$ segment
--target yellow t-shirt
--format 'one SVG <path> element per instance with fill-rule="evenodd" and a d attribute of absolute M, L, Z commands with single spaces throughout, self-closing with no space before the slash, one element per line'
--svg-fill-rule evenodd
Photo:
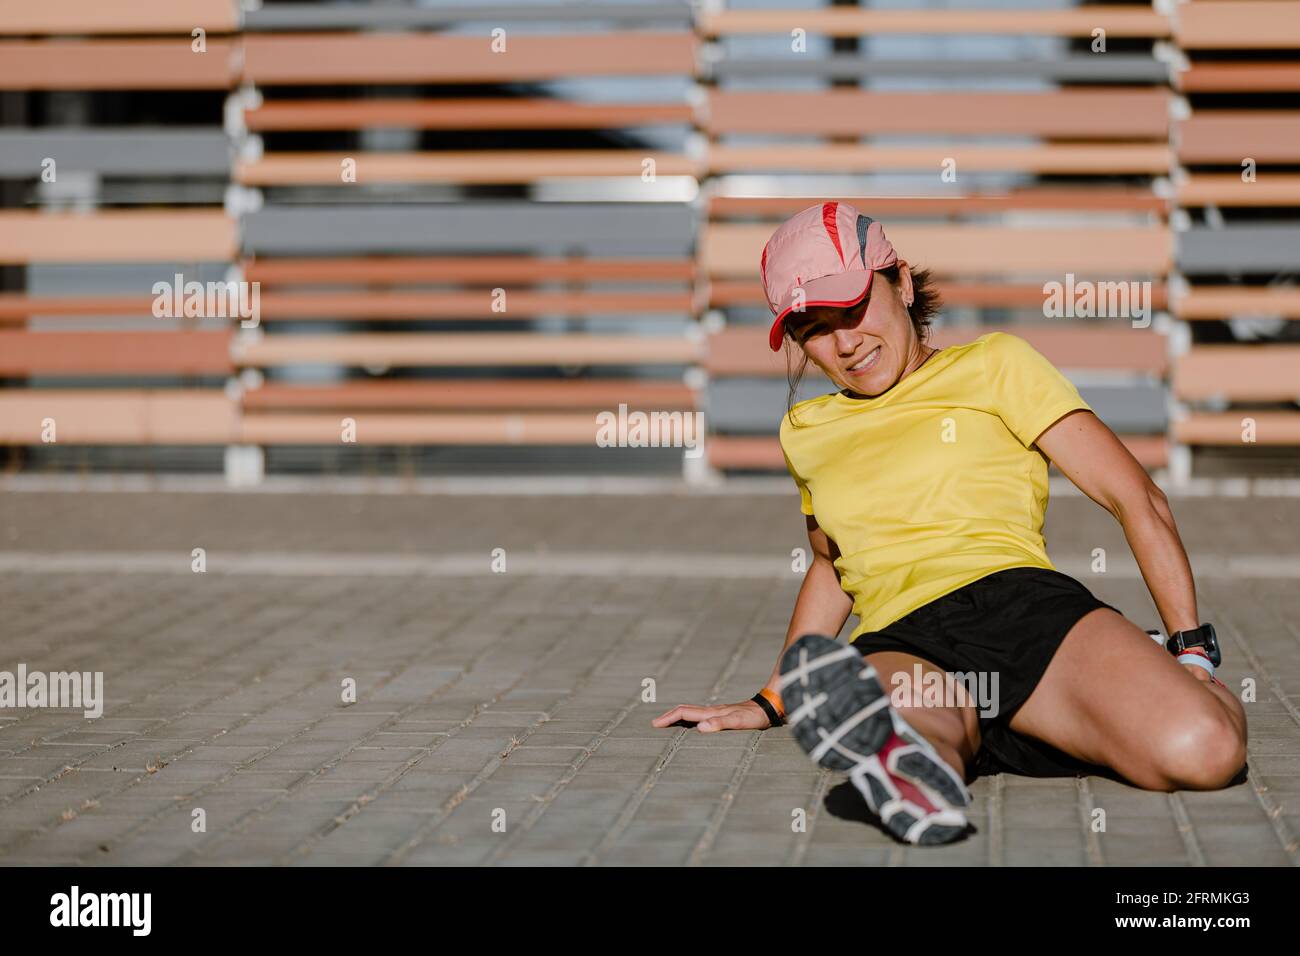
<path fill-rule="evenodd" d="M 836 563 L 843 589 L 853 597 L 853 611 L 862 620 L 849 639 L 883 627 L 927 603 L 994 572 L 1014 567 L 1052 568 L 1041 533 L 1048 497 L 1048 461 L 1033 444 L 1045 429 L 1072 409 L 1090 409 L 1070 381 L 1021 337 L 995 331 L 963 345 L 944 348 L 887 391 L 873 398 L 852 398 L 838 392 L 798 403 L 792 411 L 799 428 L 785 415 L 779 435 L 787 465 L 800 490 L 802 513 L 811 514 L 842 552 Z"/>

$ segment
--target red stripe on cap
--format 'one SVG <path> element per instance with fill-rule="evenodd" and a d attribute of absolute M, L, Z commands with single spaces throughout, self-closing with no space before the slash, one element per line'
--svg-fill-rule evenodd
<path fill-rule="evenodd" d="M 766 265 L 766 256 L 768 247 L 766 243 L 763 248 L 760 264 L 760 270 L 763 281 L 766 283 L 765 267 Z"/>
<path fill-rule="evenodd" d="M 840 244 L 836 214 L 837 212 L 838 202 L 832 201 L 823 203 L 822 216 L 824 225 L 839 255 L 842 266 L 844 263 L 844 255 Z"/>

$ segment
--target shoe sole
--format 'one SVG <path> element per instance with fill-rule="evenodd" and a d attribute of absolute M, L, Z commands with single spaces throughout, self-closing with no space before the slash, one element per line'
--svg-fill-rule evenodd
<path fill-rule="evenodd" d="M 850 779 L 892 833 L 905 841 L 923 845 L 949 842 L 964 833 L 968 825 L 963 808 L 971 804 L 970 792 L 952 767 L 892 708 L 874 669 L 856 649 L 821 635 L 809 635 L 799 638 L 783 655 L 779 688 L 787 710 L 786 720 L 800 746 L 820 767 L 849 773 Z"/>

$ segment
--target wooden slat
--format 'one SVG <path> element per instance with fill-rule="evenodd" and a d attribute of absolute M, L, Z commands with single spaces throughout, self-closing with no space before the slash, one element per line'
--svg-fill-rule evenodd
<path fill-rule="evenodd" d="M 1175 396 L 1188 401 L 1219 399 L 1234 401 L 1300 401 L 1300 345 L 1278 344 L 1246 345 L 1206 345 L 1194 346 L 1179 358 L 1174 368 L 1172 379 L 1172 389 Z"/>
<path fill-rule="evenodd" d="M 0 293 L 0 324 L 22 324 L 33 316 L 50 317 L 104 315 L 131 315 L 141 317 L 152 316 L 153 297 L 134 295 L 46 296 L 33 296 L 22 293 Z"/>
<path fill-rule="evenodd" d="M 902 258 L 915 267 L 928 267 L 946 276 L 998 274 L 1012 272 L 1022 275 L 1040 273 L 1063 282 L 1065 273 L 1094 277 L 1105 274 L 1113 278 L 1167 273 L 1172 264 L 1172 235 L 1164 225 L 1129 226 L 1114 228 L 1090 227 L 1051 229 L 972 225 L 923 225 L 900 223 L 886 225 L 886 233 Z M 757 282 L 762 249 L 776 227 L 768 224 L 713 223 L 700 238 L 701 263 L 709 276 L 749 277 Z"/>
<path fill-rule="evenodd" d="M 620 402 L 639 409 L 693 409 L 697 405 L 695 392 L 681 382 L 629 379 L 526 380 L 522 379 L 460 379 L 423 381 L 352 381 L 340 384 L 319 386 L 270 383 L 243 393 L 243 407 L 252 410 L 318 410 L 323 409 L 382 410 L 557 409 L 616 409 Z"/>
<path fill-rule="evenodd" d="M 1175 421 L 1172 426 L 1172 436 L 1175 441 L 1191 445 L 1222 445 L 1249 448 L 1251 443 L 1243 442 L 1243 419 L 1249 418 L 1255 421 L 1255 444 L 1270 446 L 1287 446 L 1300 445 L 1300 413 L 1287 411 L 1255 411 L 1240 410 L 1226 413 L 1194 413 L 1182 420 Z"/>
<path fill-rule="evenodd" d="M 626 75 L 692 75 L 695 69 L 696 36 L 686 32 L 617 32 L 564 36 L 529 34 L 517 31 L 508 34 L 506 54 L 494 52 L 487 35 L 393 34 L 252 34 L 245 37 L 244 81 L 261 85 L 375 83 L 465 83 L 549 80 L 579 76 Z"/>
<path fill-rule="evenodd" d="M 0 34 L 17 35 L 155 34 L 170 33 L 189 35 L 193 29 L 201 27 L 209 33 L 236 31 L 238 25 L 238 3 L 234 0 L 128 0 L 124 2 L 104 2 L 100 0 L 46 0 L 34 3 L 29 0 L 0 0 Z"/>
<path fill-rule="evenodd" d="M 219 389 L 124 389 L 120 390 L 0 389 L 0 443 L 42 445 L 45 419 L 54 419 L 56 444 L 200 445 L 229 443 L 237 439 L 237 415 L 234 403 Z"/>
<path fill-rule="evenodd" d="M 1086 176 L 1167 174 L 1174 153 L 1165 143 L 1135 144 L 1054 144 L 1018 146 L 986 146 L 949 143 L 924 146 L 870 146 L 827 144 L 756 146 L 711 145 L 706 157 L 708 172 L 718 174 L 764 171 L 773 172 L 875 173 L 884 170 L 920 170 L 937 174 L 949 159 L 956 161 L 957 172 L 1016 171 Z"/>
<path fill-rule="evenodd" d="M 389 445 L 420 444 L 449 445 L 595 445 L 601 426 L 593 413 L 433 414 L 390 414 L 366 412 L 348 416 L 354 421 L 353 434 L 358 445 Z M 241 442 L 260 445 L 299 444 L 339 445 L 343 431 L 342 420 L 338 414 L 250 414 L 243 417 L 240 427 Z"/>
<path fill-rule="evenodd" d="M 541 98 L 501 99 L 476 98 L 468 100 L 363 99 L 265 102 L 260 107 L 244 111 L 245 124 L 252 131 L 317 130 L 355 130 L 375 128 L 443 129 L 454 130 L 500 129 L 568 129 L 595 130 L 669 124 L 691 124 L 696 111 L 688 104 L 583 103 Z"/>
<path fill-rule="evenodd" d="M 1060 325 L 1018 325 L 1002 327 L 947 327 L 932 330 L 930 344 L 940 348 L 964 344 L 992 331 L 1005 331 L 1023 338 L 1055 365 L 1068 369 L 1113 370 L 1164 376 L 1168 365 L 1166 340 L 1163 335 L 1122 324 L 1090 326 L 1076 321 Z M 706 368 L 711 375 L 786 376 L 786 359 L 784 353 L 772 353 L 767 344 L 766 326 L 729 326 L 710 336 Z"/>
<path fill-rule="evenodd" d="M 977 34 L 1042 35 L 1068 37 L 1091 37 L 1093 29 L 1104 28 L 1109 37 L 1163 38 L 1170 35 L 1168 19 L 1150 8 L 1113 5 L 1090 5 L 1082 8 L 1059 10 L 1007 9 L 954 9 L 949 7 L 921 10 L 870 10 L 857 8 L 768 10 L 728 10 L 700 15 L 699 30 L 707 36 L 755 33 L 778 33 L 788 37 L 792 29 L 801 28 L 812 34 L 845 37 L 886 34 Z"/>
<path fill-rule="evenodd" d="M 1168 211 L 1170 201 L 1145 190 L 1099 186 L 1095 189 L 1035 188 L 996 194 L 963 194 L 924 196 L 846 196 L 841 199 L 874 215 L 967 215 L 1014 210 L 1063 210 L 1118 211 L 1164 213 Z M 784 219 L 813 203 L 819 197 L 747 197 L 722 195 L 708 198 L 709 218 L 716 220 L 750 217 Z"/>
<path fill-rule="evenodd" d="M 1243 182 L 1240 172 L 1219 174 L 1194 173 L 1176 186 L 1176 197 L 1181 206 L 1190 206 L 1210 204 L 1233 207 L 1300 206 L 1300 175 L 1259 170 L 1255 181 Z M 1239 165 L 1245 155 L 1244 151 L 1234 164 Z"/>
<path fill-rule="evenodd" d="M 1275 316 L 1300 320 L 1300 289 L 1283 287 L 1209 286 L 1194 286 L 1187 292 L 1173 300 L 1172 307 L 1177 318 L 1185 320 L 1217 320 L 1240 316 Z"/>
<path fill-rule="evenodd" d="M 1045 297 L 1041 283 L 966 282 L 951 280 L 938 280 L 934 284 L 945 306 L 953 307 L 1005 308 L 1041 309 Z M 708 284 L 709 306 L 719 308 L 746 306 L 761 308 L 768 308 L 761 286 L 752 280 L 738 279 L 714 279 Z M 1153 282 L 1151 290 L 1151 307 L 1156 310 L 1165 309 L 1168 304 L 1168 288 L 1164 282 Z"/>
<path fill-rule="evenodd" d="M 853 89 L 831 89 L 809 92 L 711 90 L 709 94 L 706 129 L 716 135 L 734 133 L 767 133 L 837 135 L 905 133 L 990 136 L 1000 134 L 1067 137 L 1071 139 L 1162 139 L 1167 135 L 1170 93 L 1154 88 L 1099 90 L 1063 90 L 1047 92 L 875 92 Z"/>
<path fill-rule="evenodd" d="M 0 330 L 0 375 L 52 374 L 75 375 L 219 375 L 234 371 L 229 354 L 231 333 L 227 331 L 109 332 L 36 332 Z"/>
<path fill-rule="evenodd" d="M 1179 123 L 1177 131 L 1178 157 L 1184 163 L 1226 163 L 1238 166 L 1244 157 L 1253 158 L 1258 163 L 1300 163 L 1300 110 L 1198 110 L 1189 118 Z"/>
<path fill-rule="evenodd" d="M 1300 64 L 1285 62 L 1226 62 L 1206 61 L 1192 64 L 1188 69 L 1175 74 L 1176 87 L 1184 92 L 1300 92 Z"/>
<path fill-rule="evenodd" d="M 554 259 L 526 256 L 453 256 L 446 257 L 282 258 L 246 259 L 241 265 L 246 280 L 270 284 L 307 283 L 318 285 L 362 283 L 380 284 L 447 283 L 496 287 L 503 284 L 566 281 L 577 283 L 628 280 L 637 282 L 666 281 L 691 282 L 695 276 L 694 260 L 662 259 Z"/>
<path fill-rule="evenodd" d="M 255 367 L 271 367 L 313 363 L 337 364 L 350 366 L 433 367 L 478 366 L 552 366 L 686 364 L 696 361 L 702 349 L 698 343 L 683 337 L 606 336 L 590 335 L 540 335 L 524 333 L 453 334 L 386 333 L 327 336 L 286 335 L 265 337 L 250 343 L 235 342 L 237 364 Z"/>
<path fill-rule="evenodd" d="M 1196 0 L 1196 2 L 1179 4 L 1176 20 L 1175 40 L 1182 49 L 1280 50 L 1300 47 L 1300 3 L 1293 0 Z"/>
<path fill-rule="evenodd" d="M 220 261 L 232 259 L 238 253 L 237 223 L 219 210 L 197 211 L 179 209 L 163 211 L 133 210 L 106 210 L 88 214 L 0 210 L 0 263 L 21 264 L 36 262 L 127 262 Z"/>
<path fill-rule="evenodd" d="M 506 311 L 495 311 L 492 291 L 485 289 L 473 292 L 381 291 L 354 293 L 325 292 L 303 293 L 260 292 L 260 312 L 262 321 L 331 319 L 516 321 L 544 316 L 595 316 L 616 315 L 643 320 L 656 315 L 679 319 L 693 310 L 693 296 L 690 291 L 659 293 L 603 292 L 540 292 L 506 289 Z"/>
<path fill-rule="evenodd" d="M 525 183 L 547 178 L 636 177 L 639 182 L 647 159 L 654 159 L 656 176 L 702 176 L 702 166 L 697 160 L 678 154 L 633 149 L 629 150 L 540 150 L 450 151 L 432 153 L 270 153 L 255 161 L 237 161 L 233 174 L 235 181 L 251 186 L 292 185 L 348 185 L 373 183 L 417 183 L 492 184 Z M 342 174 L 344 160 L 354 160 L 355 180 L 344 181 Z"/>
<path fill-rule="evenodd" d="M 712 466 L 726 470 L 787 471 L 777 437 L 764 437 L 711 435 L 705 443 L 706 454 Z M 1120 435 L 1119 438 L 1145 468 L 1152 469 L 1166 466 L 1168 461 L 1168 444 L 1165 436 Z"/>
<path fill-rule="evenodd" d="M 231 89 L 237 82 L 237 41 L 208 37 L 205 53 L 192 52 L 190 36 L 169 39 L 129 40 L 22 40 L 0 41 L 0 90 L 210 90 Z"/>

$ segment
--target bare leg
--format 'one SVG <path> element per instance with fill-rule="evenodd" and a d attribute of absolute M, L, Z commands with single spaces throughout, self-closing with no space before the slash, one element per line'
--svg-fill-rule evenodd
<path fill-rule="evenodd" d="M 927 703 L 909 704 L 905 706 L 891 705 L 912 727 L 932 744 L 944 760 L 965 780 L 969 780 L 968 768 L 980 746 L 980 734 L 975 702 L 965 693 L 966 689 L 961 682 L 948 679 L 946 684 L 954 689 L 958 706 L 937 706 Z M 915 666 L 920 665 L 922 675 L 933 672 L 946 676 L 946 672 L 931 662 L 907 653 L 894 651 L 882 651 L 865 655 L 865 659 L 874 667 L 884 690 L 892 696 L 897 691 L 908 691 L 914 682 Z"/>
<path fill-rule="evenodd" d="M 1241 703 L 1227 689 L 1196 678 L 1133 623 L 1108 608 L 1099 608 L 1081 618 L 1067 635 L 1036 689 L 1011 719 L 1009 728 L 1046 742 L 1078 758 L 1109 767 L 1140 788 L 1162 791 L 1223 788 L 1239 773 L 1246 760 L 1246 717 Z"/>

